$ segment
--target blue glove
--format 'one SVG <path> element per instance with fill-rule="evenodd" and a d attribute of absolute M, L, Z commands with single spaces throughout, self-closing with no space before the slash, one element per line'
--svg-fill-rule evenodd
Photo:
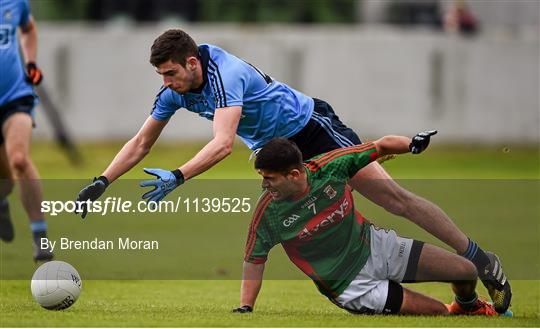
<path fill-rule="evenodd" d="M 168 194 L 173 190 L 180 185 L 184 183 L 184 177 L 182 173 L 179 169 L 172 171 L 154 168 L 152 169 L 144 168 L 144 172 L 151 175 L 155 175 L 156 179 L 142 181 L 140 184 L 141 187 L 153 186 L 155 188 L 145 193 L 142 198 L 149 202 L 152 201 L 159 202 Z"/>

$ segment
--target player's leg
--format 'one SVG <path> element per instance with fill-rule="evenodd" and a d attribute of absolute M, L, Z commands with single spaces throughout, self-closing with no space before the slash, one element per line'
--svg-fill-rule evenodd
<path fill-rule="evenodd" d="M 397 282 L 386 279 L 378 279 L 367 271 L 362 270 L 359 274 L 340 296 L 331 300 L 338 306 L 354 314 L 383 314 L 387 315 L 396 314 L 425 315 L 445 315 L 449 314 L 448 308 L 442 302 L 430 297 L 405 288 Z"/>
<path fill-rule="evenodd" d="M 497 314 L 492 307 L 484 302 L 473 311 L 457 311 L 454 305 L 448 306 L 436 299 L 404 287 L 394 281 L 384 280 L 377 286 L 361 296 L 353 300 L 343 304 L 333 301 L 340 307 L 352 313 L 359 314 L 392 314 L 415 315 L 433 315 L 433 316 L 454 314 L 479 315 L 495 315 Z"/>
<path fill-rule="evenodd" d="M 33 121 L 31 115 L 25 112 L 15 112 L 6 119 L 2 126 L 2 133 L 4 137 L 7 157 L 10 168 L 19 183 L 21 194 L 21 199 L 26 212 L 30 220 L 30 225 L 32 230 L 35 249 L 34 258 L 37 261 L 52 260 L 52 253 L 48 250 L 39 248 L 39 240 L 46 237 L 46 230 L 47 226 L 44 218 L 44 214 L 41 212 L 42 190 L 40 179 L 38 172 L 31 160 L 29 150 Z"/>
<path fill-rule="evenodd" d="M 493 307 L 484 301 L 479 299 L 476 290 L 477 276 L 478 278 L 476 267 L 469 260 L 431 244 L 423 244 L 416 269 L 408 269 L 409 273 L 414 272 L 414 282 L 427 282 L 431 281 L 446 282 L 450 282 L 455 296 L 455 300 L 450 306 L 450 312 L 454 314 L 466 314 L 493 315 L 497 314 Z"/>
<path fill-rule="evenodd" d="M 414 278 L 414 282 L 448 282 L 452 283 L 452 287 L 457 299 L 466 302 L 475 301 L 477 296 L 475 290 L 478 277 L 476 267 L 469 261 L 464 258 L 433 245 L 429 244 L 423 244 L 422 250 L 420 254 Z"/>
<path fill-rule="evenodd" d="M 433 245 L 426 243 L 422 243 L 422 245 L 416 268 L 412 270 L 408 269 L 410 273 L 415 273 L 413 278 L 409 273 L 407 280 L 418 282 L 469 282 L 473 284 L 471 288 L 473 292 L 478 276 L 476 268 L 470 261 L 458 255 Z"/>
<path fill-rule="evenodd" d="M 349 285 L 334 301 L 339 306 L 353 313 L 372 314 L 406 314 L 429 315 L 443 315 L 448 314 L 448 309 L 443 303 L 435 299 L 402 287 L 401 283 L 404 279 L 416 277 L 420 257 L 423 247 L 423 242 L 398 237 L 395 231 L 382 229 L 372 225 L 369 227 L 370 233 L 370 254 L 362 269 Z"/>
<path fill-rule="evenodd" d="M 371 226 L 371 232 L 372 254 L 382 269 L 381 273 L 391 282 L 407 282 L 430 281 L 457 282 L 458 284 L 456 291 L 467 301 L 474 293 L 477 275 L 475 266 L 464 258 L 444 250 L 416 240 L 400 237 L 392 230 L 386 230 Z M 433 298 L 403 287 L 403 300 L 400 310 L 400 314 L 435 315 L 447 314 L 448 310 L 443 303 Z"/>
<path fill-rule="evenodd" d="M 457 299 L 466 310 L 461 313 L 491 315 L 497 314 L 492 307 L 478 300 L 475 290 L 477 278 L 476 267 L 469 261 L 460 256 L 435 246 L 411 239 L 400 237 L 392 230 L 385 230 L 372 226 L 370 230 L 371 234 L 371 255 L 360 274 L 364 274 L 368 277 L 389 280 L 392 289 L 392 282 L 421 282 L 434 281 L 451 282 Z M 432 298 L 409 290 L 402 293 L 403 302 L 399 311 L 404 314 L 446 314 L 440 309 L 447 306 Z M 391 289 L 389 289 L 388 300 L 391 300 Z M 360 277 L 363 281 L 367 282 L 364 277 Z"/>
<path fill-rule="evenodd" d="M 12 192 L 13 186 L 13 181 L 5 150 L 5 146 L 3 142 L 3 138 L 0 136 L 1 143 L 0 144 L 0 238 L 2 241 L 9 242 L 13 240 L 14 236 L 14 230 L 9 210 L 8 195 Z"/>
<path fill-rule="evenodd" d="M 487 288 L 496 308 L 499 313 L 504 313 L 510 305 L 511 297 L 511 287 L 504 274 L 499 260 L 496 255 L 484 251 L 473 241 L 468 238 L 439 207 L 429 201 L 406 190 L 397 184 L 378 163 L 372 163 L 358 172 L 351 180 L 351 186 L 372 201 L 382 206 L 388 211 L 409 219 L 439 239 L 455 249 L 462 256 L 473 262 L 478 271 L 483 283 Z"/>
<path fill-rule="evenodd" d="M 411 290 L 407 288 L 403 288 L 403 299 L 399 314 L 408 315 L 447 315 L 451 314 L 460 315 L 498 315 L 495 311 L 492 306 L 480 300 L 477 302 L 481 306 L 476 307 L 474 311 L 466 311 L 456 306 L 456 302 L 448 306 L 433 298 Z"/>
<path fill-rule="evenodd" d="M 373 202 L 381 206 L 389 212 L 409 219 L 445 243 L 453 248 L 459 253 L 464 253 L 468 245 L 468 238 L 439 207 L 431 202 L 408 191 L 395 182 L 379 163 L 374 162 L 359 171 L 350 181 L 350 185 L 364 196 Z"/>
<path fill-rule="evenodd" d="M 32 124 L 32 120 L 31 116 L 25 113 L 14 113 L 3 124 L 2 129 L 5 140 L 5 147 L 8 161 L 12 171 L 19 182 L 21 190 L 21 200 L 26 211 L 31 220 L 34 220 L 43 217 L 40 208 L 42 197 L 41 185 L 39 181 L 40 177 L 30 158 L 29 149 L 29 145 L 31 137 Z"/>
<path fill-rule="evenodd" d="M 433 298 L 411 290 L 403 287 L 403 299 L 399 314 L 410 315 L 448 315 L 449 313 L 448 309 L 445 304 Z"/>

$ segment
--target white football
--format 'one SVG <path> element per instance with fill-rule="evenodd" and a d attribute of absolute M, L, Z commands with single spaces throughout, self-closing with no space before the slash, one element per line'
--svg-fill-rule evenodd
<path fill-rule="evenodd" d="M 82 281 L 79 274 L 74 267 L 67 263 L 62 261 L 51 261 L 43 264 L 36 270 L 32 278 L 31 285 L 31 291 L 34 298 L 42 307 L 51 310 L 62 310 L 71 306 L 79 297 L 82 287 Z"/>

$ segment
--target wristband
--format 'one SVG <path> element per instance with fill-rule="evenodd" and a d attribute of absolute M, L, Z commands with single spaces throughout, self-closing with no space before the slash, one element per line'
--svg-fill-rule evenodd
<path fill-rule="evenodd" d="M 102 176 L 100 176 L 96 179 L 94 180 L 98 180 L 104 183 L 106 188 L 109 184 L 110 184 L 107 178 L 108 177 Z"/>
<path fill-rule="evenodd" d="M 172 172 L 176 178 L 178 185 L 182 184 L 186 181 L 185 180 L 184 176 L 180 169 L 176 169 L 172 171 Z"/>

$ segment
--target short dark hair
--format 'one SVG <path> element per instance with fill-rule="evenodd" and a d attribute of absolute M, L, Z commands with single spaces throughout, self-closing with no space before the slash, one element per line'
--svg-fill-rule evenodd
<path fill-rule="evenodd" d="M 257 155 L 254 165 L 256 169 L 267 170 L 273 172 L 277 172 L 285 174 L 294 169 L 300 169 L 303 167 L 302 162 L 302 154 L 301 152 L 295 143 L 285 138 L 274 138 L 268 142 L 265 146 L 261 148 Z"/>
<path fill-rule="evenodd" d="M 198 57 L 198 47 L 194 40 L 185 32 L 179 29 L 170 29 L 161 34 L 160 36 L 155 39 L 151 49 L 150 63 L 155 67 L 156 67 L 170 60 L 183 66 L 184 68 L 186 66 L 187 58 L 193 56 Z"/>

